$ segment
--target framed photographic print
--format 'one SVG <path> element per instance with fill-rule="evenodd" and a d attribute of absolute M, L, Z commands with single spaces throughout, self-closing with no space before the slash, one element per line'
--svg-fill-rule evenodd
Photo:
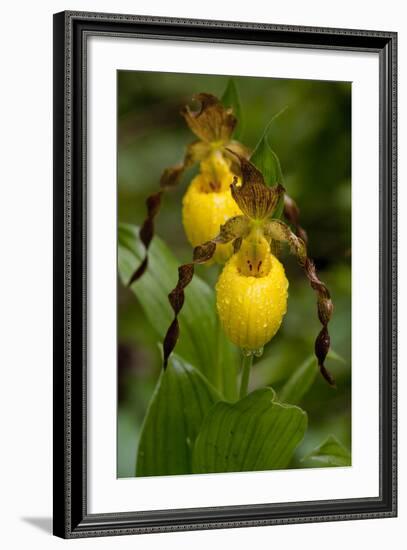
<path fill-rule="evenodd" d="M 387 517 L 396 516 L 396 34 L 392 32 L 318 28 L 63 11 L 54 16 L 54 534 L 64 538 Z"/>

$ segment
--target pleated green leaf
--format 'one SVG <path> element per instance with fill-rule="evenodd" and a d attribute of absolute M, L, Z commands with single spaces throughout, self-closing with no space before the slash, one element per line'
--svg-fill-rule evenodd
<path fill-rule="evenodd" d="M 136 477 L 181 474 L 192 473 L 192 453 L 195 440 L 201 426 L 203 418 L 220 396 L 201 374 L 200 372 L 178 357 L 173 355 L 166 370 L 162 372 L 151 400 L 143 424 L 138 450 L 136 466 Z"/>
<path fill-rule="evenodd" d="M 319 466 L 335 467 L 342 466 L 342 467 L 351 465 L 351 455 L 347 448 L 337 440 L 334 436 L 330 435 L 323 443 L 302 459 L 303 462 L 307 461 L 312 466 L 313 462 L 315 466 Z"/>
<path fill-rule="evenodd" d="M 206 417 L 195 443 L 193 458 L 193 470 L 197 473 L 251 471 L 279 469 L 287 467 L 292 457 L 294 451 L 303 438 L 307 424 L 307 417 L 305 412 L 298 407 L 277 403 L 275 393 L 270 387 L 255 391 L 233 405 L 222 401 L 215 404 Z"/>
<path fill-rule="evenodd" d="M 202 372 L 226 400 L 235 400 L 237 393 L 236 385 L 238 364 L 236 349 L 226 338 L 219 326 L 215 306 L 215 291 L 195 275 L 192 281 L 185 291 L 185 304 L 179 316 L 180 328 L 180 336 L 175 350 L 177 354 Z M 147 270 L 141 278 L 132 284 L 131 289 L 135 294 L 141 305 L 149 322 L 156 332 L 158 342 L 162 342 L 174 315 L 168 300 L 168 293 L 176 286 L 179 262 L 160 238 L 155 236 L 149 250 L 149 262 Z M 134 271 L 144 258 L 145 250 L 139 238 L 139 227 L 127 224 L 118 224 L 118 268 L 120 279 L 126 286 Z"/>

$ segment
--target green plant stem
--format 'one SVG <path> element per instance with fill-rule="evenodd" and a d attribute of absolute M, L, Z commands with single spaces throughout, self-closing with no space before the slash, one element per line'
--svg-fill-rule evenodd
<path fill-rule="evenodd" d="M 242 364 L 242 374 L 240 390 L 240 400 L 247 395 L 249 381 L 250 373 L 252 367 L 253 361 L 253 355 L 248 356 L 243 355 Z"/>

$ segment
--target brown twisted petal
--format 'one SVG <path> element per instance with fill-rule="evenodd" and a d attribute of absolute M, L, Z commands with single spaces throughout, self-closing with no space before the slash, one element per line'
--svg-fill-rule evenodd
<path fill-rule="evenodd" d="M 164 363 L 163 365 L 165 371 L 168 363 L 168 359 L 174 348 L 179 336 L 179 325 L 177 317 L 175 317 L 170 326 L 166 334 L 163 344 Z"/>
<path fill-rule="evenodd" d="M 170 167 L 166 168 L 163 172 L 160 179 L 160 185 L 161 189 L 166 190 L 173 188 L 178 184 L 183 173 L 185 169 L 185 164 L 182 162 Z"/>
<path fill-rule="evenodd" d="M 306 231 L 301 227 L 299 221 L 300 211 L 296 203 L 289 195 L 285 194 L 284 199 L 284 215 L 288 222 L 294 227 L 296 235 L 302 239 L 307 245 L 308 239 Z"/>
<path fill-rule="evenodd" d="M 327 327 L 324 325 L 321 330 L 316 339 L 315 344 L 315 354 L 317 358 L 320 371 L 325 380 L 333 387 L 337 386 L 336 385 L 335 380 L 330 372 L 326 368 L 324 364 L 326 357 L 330 347 L 330 338 Z"/>
<path fill-rule="evenodd" d="M 237 120 L 233 114 L 231 109 L 224 107 L 218 98 L 210 94 L 201 93 L 194 96 L 193 99 L 200 102 L 200 107 L 197 111 L 193 111 L 187 106 L 180 111 L 193 133 L 201 140 L 208 143 L 216 142 L 220 141 L 224 143 L 229 142 L 232 134 L 237 123 Z"/>
<path fill-rule="evenodd" d="M 216 248 L 216 242 L 209 241 L 205 243 L 194 248 L 193 253 L 193 259 L 194 263 L 201 264 L 206 262 L 210 260 L 213 256 L 215 252 Z"/>
<path fill-rule="evenodd" d="M 320 294 L 318 296 L 318 300 L 317 304 L 318 308 L 318 316 L 321 324 L 326 325 L 330 320 L 332 316 L 333 310 L 333 304 L 331 299 Z"/>
<path fill-rule="evenodd" d="M 184 289 L 191 281 L 194 273 L 194 264 L 185 264 L 180 266 L 178 270 L 178 282 L 176 288 L 171 291 L 168 297 L 175 314 L 178 314 L 182 308 L 184 301 L 184 293 L 179 291 Z"/>
<path fill-rule="evenodd" d="M 162 190 L 149 196 L 146 201 L 147 211 L 147 216 L 139 232 L 140 239 L 146 249 L 145 257 L 139 267 L 135 271 L 128 282 L 128 286 L 141 277 L 145 271 L 148 265 L 148 249 L 154 234 L 154 220 L 159 210 L 161 202 Z"/>
<path fill-rule="evenodd" d="M 142 262 L 134 272 L 129 281 L 128 286 L 129 286 L 143 275 L 147 268 L 148 264 L 148 249 L 154 234 L 154 219 L 158 214 L 161 204 L 162 193 L 171 189 L 179 183 L 180 178 L 186 167 L 185 160 L 184 162 L 165 169 L 161 177 L 160 182 L 161 191 L 150 194 L 146 200 L 147 215 L 140 230 L 140 239 L 144 245 L 145 249 L 145 256 Z"/>
<path fill-rule="evenodd" d="M 133 274 L 129 282 L 129 286 L 143 275 L 148 265 L 148 251 L 149 245 L 154 235 L 154 219 L 158 213 L 161 205 L 161 197 L 164 191 L 170 190 L 177 186 L 185 169 L 204 158 L 209 153 L 209 144 L 197 141 L 190 144 L 187 148 L 184 161 L 173 166 L 165 169 L 162 174 L 160 180 L 160 186 L 161 190 L 149 196 L 146 201 L 147 209 L 147 216 L 140 230 L 140 238 L 145 247 L 146 253 L 145 257 L 140 265 Z"/>
<path fill-rule="evenodd" d="M 331 386 L 335 386 L 335 382 L 333 377 L 326 368 L 324 364 L 327 354 L 330 348 L 330 338 L 328 330 L 328 324 L 331 318 L 333 311 L 333 305 L 328 288 L 317 276 L 315 265 L 307 255 L 306 245 L 303 240 L 296 236 L 286 224 L 280 220 L 270 220 L 264 227 L 265 234 L 269 238 L 288 243 L 292 252 L 296 256 L 306 275 L 312 288 L 317 294 L 317 301 L 318 315 L 322 328 L 315 341 L 315 353 L 320 371 L 323 376 Z"/>
<path fill-rule="evenodd" d="M 234 242 L 246 234 L 248 230 L 249 222 L 244 216 L 237 216 L 227 221 L 220 229 L 220 232 L 214 239 L 194 248 L 193 255 L 193 260 L 191 263 L 182 265 L 178 268 L 178 279 L 176 287 L 169 293 L 168 297 L 175 316 L 165 336 L 163 345 L 164 353 L 163 367 L 166 369 L 169 357 L 176 345 L 179 335 L 179 330 L 178 315 L 183 306 L 185 298 L 184 290 L 191 281 L 193 277 L 195 264 L 201 264 L 210 260 L 213 256 L 215 252 L 217 244 L 225 244 L 233 240 Z"/>
<path fill-rule="evenodd" d="M 199 141 L 195 141 L 188 145 L 186 151 L 183 161 L 164 170 L 160 179 L 160 187 L 165 190 L 168 190 L 178 185 L 183 172 L 189 167 L 205 158 L 210 152 L 210 146 L 206 143 Z"/>
<path fill-rule="evenodd" d="M 168 298 L 175 315 L 173 320 L 165 336 L 163 344 L 163 354 L 164 352 L 163 366 L 164 370 L 167 368 L 169 357 L 176 345 L 179 335 L 179 328 L 178 315 L 182 308 L 185 300 L 185 295 L 184 290 L 191 281 L 194 273 L 194 263 L 181 265 L 178 270 L 178 281 L 176 287 L 169 293 Z"/>

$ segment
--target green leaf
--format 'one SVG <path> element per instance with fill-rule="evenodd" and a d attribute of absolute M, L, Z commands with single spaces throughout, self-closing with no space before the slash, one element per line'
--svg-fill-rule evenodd
<path fill-rule="evenodd" d="M 323 443 L 302 459 L 302 461 L 309 461 L 315 463 L 319 466 L 335 467 L 342 466 L 351 466 L 351 454 L 334 436 L 330 435 Z"/>
<path fill-rule="evenodd" d="M 221 99 L 222 102 L 225 107 L 232 107 L 233 113 L 237 119 L 237 124 L 235 129 L 234 134 L 235 139 L 239 139 L 242 134 L 243 128 L 243 117 L 240 99 L 236 84 L 234 79 L 230 78 L 224 93 Z"/>
<path fill-rule="evenodd" d="M 273 186 L 282 182 L 282 174 L 280 162 L 277 156 L 268 144 L 267 136 L 265 134 L 257 145 L 250 159 L 250 160 L 260 171 L 263 175 L 266 185 Z"/>
<path fill-rule="evenodd" d="M 220 397 L 216 391 L 198 371 L 175 355 L 172 355 L 166 371 L 162 371 L 145 416 L 140 438 L 136 467 L 136 476 L 170 475 L 192 473 L 192 450 L 203 419 L 207 412 Z"/>
<path fill-rule="evenodd" d="M 276 154 L 272 149 L 269 143 L 268 134 L 270 128 L 275 119 L 281 115 L 286 109 L 286 107 L 274 115 L 267 125 L 261 138 L 255 148 L 251 156 L 250 160 L 260 171 L 263 175 L 266 184 L 272 186 L 279 184 L 283 185 L 283 177 L 280 162 Z M 282 210 L 283 202 L 283 200 L 275 212 L 275 217 L 279 217 L 282 213 L 277 210 Z"/>
<path fill-rule="evenodd" d="M 248 471 L 280 469 L 287 467 L 297 446 L 303 438 L 307 424 L 307 417 L 305 412 L 298 407 L 282 404 L 275 401 L 275 392 L 270 388 L 264 388 L 256 391 L 234 404 L 223 402 L 216 403 L 205 418 L 200 432 L 196 440 L 193 457 L 193 470 L 197 473 Z"/>
<path fill-rule="evenodd" d="M 303 362 L 299 368 L 295 370 L 284 385 L 279 395 L 280 401 L 293 404 L 298 404 L 311 387 L 318 373 L 318 368 L 316 360 L 314 356 L 311 356 Z"/>
<path fill-rule="evenodd" d="M 214 290 L 198 277 L 195 276 L 185 292 L 185 304 L 179 316 L 180 328 L 180 336 L 176 348 L 176 353 L 188 362 L 200 370 L 222 395 L 226 399 L 234 400 L 237 395 L 237 371 L 238 367 L 235 348 L 226 338 L 219 327 L 216 312 Z M 173 312 L 168 300 L 168 293 L 176 286 L 179 262 L 160 238 L 155 236 L 149 250 L 149 266 L 143 276 L 131 286 L 141 305 L 149 322 L 156 332 L 158 342 L 162 342 L 169 326 L 173 319 Z M 118 224 L 118 268 L 121 281 L 126 285 L 134 271 L 144 258 L 145 250 L 140 240 L 138 227 L 126 224 Z"/>
<path fill-rule="evenodd" d="M 279 394 L 279 399 L 283 402 L 294 404 L 299 404 L 314 382 L 319 372 L 319 371 L 316 359 L 314 355 L 312 355 L 302 363 L 300 367 L 293 372 L 282 388 Z M 327 358 L 332 360 L 343 361 L 343 359 L 331 349 L 328 354 Z"/>

